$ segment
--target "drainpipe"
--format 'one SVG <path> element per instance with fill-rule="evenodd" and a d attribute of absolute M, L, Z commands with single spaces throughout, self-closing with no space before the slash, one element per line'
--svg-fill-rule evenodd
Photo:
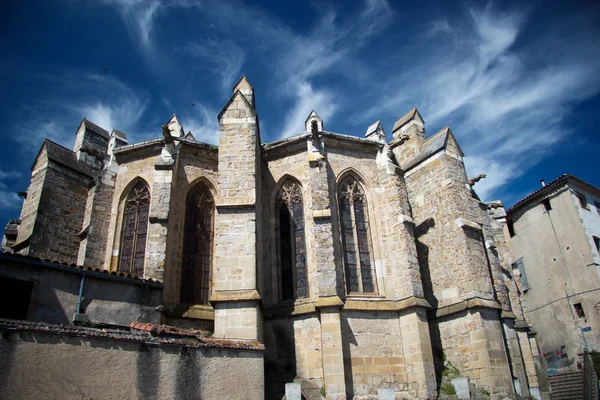
<path fill-rule="evenodd" d="M 83 292 L 85 280 L 85 276 L 86 276 L 85 272 L 82 272 L 79 291 L 78 301 L 76 311 L 74 315 L 73 316 L 73 322 L 89 322 L 89 319 L 87 315 L 81 313 L 81 305 L 83 297 Z"/>

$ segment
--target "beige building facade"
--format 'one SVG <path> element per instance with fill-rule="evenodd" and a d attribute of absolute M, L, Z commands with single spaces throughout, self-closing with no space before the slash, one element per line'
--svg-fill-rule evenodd
<path fill-rule="evenodd" d="M 515 273 L 520 276 L 527 307 L 528 320 L 537 334 L 539 349 L 546 359 L 548 372 L 553 373 L 576 370 L 584 349 L 600 352 L 600 189 L 572 175 L 562 175 L 508 209 L 508 220 L 515 259 Z"/>
<path fill-rule="evenodd" d="M 481 203 L 472 187 L 478 179 L 467 178 L 461 149 L 449 127 L 427 137 L 423 118 L 415 108 L 396 122 L 389 141 L 380 121 L 369 126 L 363 138 L 328 131 L 319 115 L 313 110 L 298 135 L 271 143 L 262 143 L 253 86 L 242 76 L 219 116 L 219 146 L 197 142 L 190 131 L 186 135 L 175 114 L 163 127 L 162 137 L 131 145 L 120 131 L 108 132 L 84 119 L 77 133 L 73 151 L 46 140 L 32 167 L 32 178 L 19 221 L 11 223 L 8 247 L 16 253 L 97 267 L 123 274 L 162 281 L 162 323 L 212 331 L 215 338 L 264 343 L 264 390 L 266 398 L 282 398 L 285 382 L 300 381 L 304 390 L 333 399 L 376 399 L 378 388 L 393 387 L 397 398 L 432 399 L 438 395 L 444 369 L 455 368 L 472 386 L 494 398 L 525 396 L 541 397 L 532 358 L 538 352 L 521 303 L 521 287 L 513 279 L 506 221 L 502 203 Z"/>

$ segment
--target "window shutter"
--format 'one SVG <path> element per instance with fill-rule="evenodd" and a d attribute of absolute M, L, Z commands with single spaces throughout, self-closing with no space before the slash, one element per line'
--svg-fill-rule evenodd
<path fill-rule="evenodd" d="M 516 262 L 517 267 L 521 276 L 521 281 L 522 287 L 524 292 L 525 292 L 530 289 L 529 288 L 528 282 L 524 267 L 522 260 L 522 258 L 519 258 Z"/>

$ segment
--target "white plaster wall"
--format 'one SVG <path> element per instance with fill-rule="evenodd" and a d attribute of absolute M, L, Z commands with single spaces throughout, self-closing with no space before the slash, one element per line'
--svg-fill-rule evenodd
<path fill-rule="evenodd" d="M 595 245 L 593 238 L 595 236 L 600 238 L 600 210 L 596 205 L 596 204 L 600 205 L 600 197 L 593 195 L 588 191 L 576 186 L 570 186 L 572 198 L 582 223 L 583 227 L 591 252 L 591 258 L 588 262 L 596 264 L 596 270 L 600 277 L 600 255 Z M 588 204 L 586 208 L 581 207 L 580 201 L 576 195 L 575 192 L 579 193 L 585 196 Z"/>

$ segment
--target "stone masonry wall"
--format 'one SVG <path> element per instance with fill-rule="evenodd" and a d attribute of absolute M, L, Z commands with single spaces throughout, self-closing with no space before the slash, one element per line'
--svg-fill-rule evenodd
<path fill-rule="evenodd" d="M 27 190 L 27 196 L 24 200 L 20 216 L 21 223 L 18 230 L 18 234 L 16 242 L 18 244 L 28 239 L 33 234 L 44 182 L 47 170 L 46 164 L 48 161 L 45 148 L 43 148 L 33 169 L 31 182 Z M 23 250 L 24 254 L 28 254 L 28 248 Z"/>
<path fill-rule="evenodd" d="M 87 188 L 92 178 L 50 160 L 46 172 L 36 219 L 34 231 L 31 237 L 29 255 L 70 263 L 76 263 L 79 250 L 79 235 L 84 217 L 85 207 L 87 196 Z"/>
<path fill-rule="evenodd" d="M 4 397 L 16 400 L 38 398 L 83 399 L 137 399 L 145 398 L 168 399 L 240 399 L 259 400 L 264 398 L 264 376 L 262 352 L 228 349 L 149 345 L 122 340 L 78 337 L 39 333 L 4 331 L 0 341 L 0 366 L 3 372 L 0 378 L 0 392 Z M 86 373 L 81 373 L 84 365 Z"/>
<path fill-rule="evenodd" d="M 115 178 L 115 173 L 111 170 L 106 168 L 96 177 L 94 186 L 88 189 L 84 220 L 82 226 L 83 233 L 79 251 L 78 263 L 82 265 L 100 267 L 104 267 L 107 250 L 108 228 L 109 230 L 110 220 L 107 216 L 111 209 L 114 192 Z"/>
<path fill-rule="evenodd" d="M 352 311 L 342 313 L 342 330 L 347 398 L 355 396 L 377 395 L 377 389 L 381 387 L 394 387 L 396 392 L 406 392 L 408 387 L 401 332 L 397 312 L 362 312 Z"/>
<path fill-rule="evenodd" d="M 459 369 L 461 375 L 467 376 L 478 386 L 484 388 L 489 392 L 495 395 L 507 395 L 515 392 L 512 387 L 512 378 L 509 372 L 501 324 L 496 310 L 471 309 L 461 313 L 441 318 L 435 321 L 438 329 L 446 360 Z"/>
<path fill-rule="evenodd" d="M 405 178 L 416 227 L 417 245 L 420 266 L 427 299 L 434 307 L 442 307 L 475 297 L 493 300 L 493 291 L 480 231 L 466 226 L 458 228 L 456 220 L 460 218 L 474 222 L 479 219 L 477 211 L 472 209 L 470 191 L 466 186 L 466 176 L 463 163 L 450 155 L 438 154 L 408 172 Z"/>
<path fill-rule="evenodd" d="M 257 291 L 257 209 L 261 204 L 256 202 L 260 197 L 260 189 L 257 185 L 260 181 L 260 141 L 257 115 L 239 91 L 236 91 L 219 117 L 218 186 L 215 245 L 214 287 L 212 301 L 215 305 L 215 336 L 226 338 L 255 339 L 260 340 L 261 332 L 261 318 L 257 303 L 259 295 Z M 249 318 L 254 321 L 253 327 L 245 323 Z M 237 318 L 241 314 L 245 318 Z"/>

